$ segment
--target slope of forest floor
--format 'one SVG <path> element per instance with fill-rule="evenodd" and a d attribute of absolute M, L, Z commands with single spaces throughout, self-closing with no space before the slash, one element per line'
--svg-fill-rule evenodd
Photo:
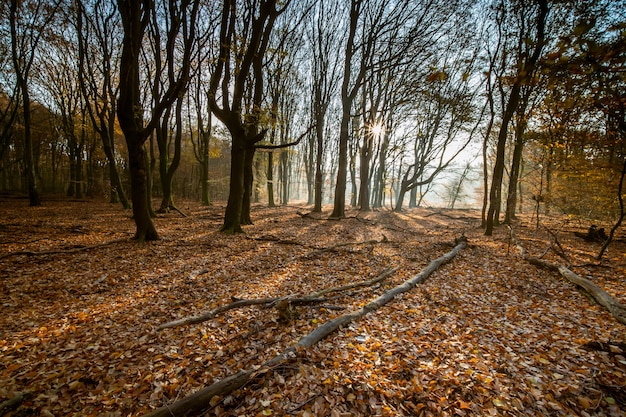
<path fill-rule="evenodd" d="M 50 201 L 38 208 L 28 208 L 26 200 L 5 199 L 0 206 L 0 402 L 28 394 L 8 416 L 138 416 L 178 399 L 242 369 L 251 369 L 270 359 L 331 318 L 356 309 L 419 272 L 432 260 L 451 250 L 454 239 L 464 234 L 471 245 L 411 292 L 333 334 L 280 366 L 263 371 L 241 389 L 211 401 L 205 415 L 228 416 L 485 416 L 618 416 L 626 414 L 626 334 L 624 326 L 575 286 L 554 273 L 525 263 L 505 227 L 499 227 L 493 237 L 482 236 L 478 211 L 417 209 L 398 214 L 385 210 L 363 213 L 352 211 L 341 221 L 326 220 L 328 214 L 307 216 L 310 207 L 253 207 L 254 225 L 245 228 L 246 234 L 230 236 L 218 232 L 224 207 L 184 202 L 179 206 L 189 217 L 173 212 L 155 219 L 162 240 L 143 244 L 131 240 L 135 228 L 129 213 L 116 206 L 98 202 Z M 589 222 L 563 217 L 542 218 L 539 229 L 528 215 L 514 224 L 515 233 L 531 255 L 562 264 L 549 248 L 555 234 L 579 275 L 588 278 L 626 305 L 626 243 L 614 242 L 599 265 L 594 259 L 600 246 L 575 237 L 573 231 L 585 231 Z M 389 267 L 400 268 L 379 285 L 331 295 L 323 304 L 298 307 L 289 321 L 279 319 L 275 309 L 255 306 L 230 310 L 206 322 L 157 331 L 159 324 L 202 313 L 232 302 L 233 297 L 246 299 L 300 295 L 373 278 Z"/>

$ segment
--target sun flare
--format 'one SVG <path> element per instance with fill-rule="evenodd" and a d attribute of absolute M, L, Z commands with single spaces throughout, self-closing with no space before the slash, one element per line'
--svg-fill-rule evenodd
<path fill-rule="evenodd" d="M 378 122 L 371 126 L 371 131 L 373 135 L 377 137 L 378 136 L 384 131 L 384 127 L 383 127 L 382 123 Z"/>

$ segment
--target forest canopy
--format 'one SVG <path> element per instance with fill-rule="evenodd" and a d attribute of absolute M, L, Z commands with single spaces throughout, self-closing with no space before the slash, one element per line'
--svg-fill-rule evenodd
<path fill-rule="evenodd" d="M 331 217 L 344 218 L 346 204 L 364 211 L 382 207 L 398 210 L 423 205 L 483 207 L 483 223 L 489 235 L 494 225 L 514 219 L 518 212 L 575 214 L 613 223 L 621 214 L 621 173 L 624 169 L 626 8 L 622 1 L 448 1 L 316 0 L 280 2 L 273 0 L 206 2 L 191 0 L 168 2 L 79 0 L 13 0 L 3 3 L 0 25 L 0 190 L 28 194 L 31 206 L 41 204 L 41 196 L 102 197 L 132 209 L 139 240 L 159 238 L 150 219 L 158 212 L 177 210 L 175 198 L 227 202 L 222 230 L 236 232 L 253 221 L 248 210 L 252 201 L 272 206 L 298 200 L 312 205 L 318 213 L 326 203 L 334 205 Z"/>

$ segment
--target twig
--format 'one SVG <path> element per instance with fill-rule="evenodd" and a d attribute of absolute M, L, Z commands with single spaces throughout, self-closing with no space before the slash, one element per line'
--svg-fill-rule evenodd
<path fill-rule="evenodd" d="M 128 241 L 128 238 L 121 238 L 114 240 L 98 244 L 78 247 L 69 249 L 62 249 L 43 251 L 35 252 L 37 251 L 19 251 L 11 252 L 7 254 L 0 256 L 0 260 L 6 258 L 13 256 L 25 255 L 30 256 L 41 256 L 54 254 L 73 253 L 92 249 L 102 247 L 113 244 Z"/>
<path fill-rule="evenodd" d="M 264 305 L 267 307 L 273 307 L 280 302 L 286 302 L 291 306 L 317 304 L 328 301 L 328 298 L 319 298 L 323 295 L 334 292 L 344 291 L 351 288 L 370 286 L 380 282 L 393 273 L 399 268 L 387 268 L 375 278 L 370 280 L 346 285 L 341 287 L 335 287 L 315 292 L 303 297 L 290 296 L 256 299 L 243 299 L 232 297 L 232 303 L 218 307 L 206 313 L 194 316 L 187 317 L 162 324 L 156 328 L 159 330 L 176 327 L 184 325 L 201 323 L 212 319 L 219 314 L 236 308 L 255 305 Z M 329 309 L 341 309 L 341 307 L 329 307 Z"/>
<path fill-rule="evenodd" d="M 303 258 L 307 258 L 312 256 L 316 256 L 328 252 L 333 251 L 340 248 L 348 246 L 352 246 L 372 244 L 387 243 L 389 241 L 385 235 L 383 235 L 380 241 L 374 239 L 366 241 L 358 242 L 350 242 L 342 243 L 325 248 L 319 249 L 300 256 Z"/>

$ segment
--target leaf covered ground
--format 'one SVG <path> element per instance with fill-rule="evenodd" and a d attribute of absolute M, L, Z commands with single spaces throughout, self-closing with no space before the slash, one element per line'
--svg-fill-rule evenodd
<path fill-rule="evenodd" d="M 162 240 L 143 244 L 131 240 L 135 228 L 129 213 L 115 205 L 93 202 L 51 201 L 32 209 L 25 200 L 5 199 L 0 205 L 0 403 L 27 392 L 20 406 L 6 413 L 10 416 L 138 416 L 172 402 L 242 369 L 252 369 L 297 343 L 299 339 L 332 318 L 358 308 L 416 274 L 432 260 L 451 250 L 454 239 L 465 233 L 471 245 L 421 285 L 364 318 L 345 327 L 280 366 L 263 370 L 241 389 L 210 401 L 204 415 L 231 416 L 526 416 L 623 416 L 626 412 L 626 329 L 582 291 L 552 272 L 541 270 L 523 261 L 506 228 L 498 228 L 493 237 L 484 237 L 479 227 L 479 212 L 417 209 L 398 214 L 385 210 L 367 213 L 352 211 L 342 221 L 328 221 L 327 214 L 304 216 L 308 207 L 253 208 L 254 224 L 242 235 L 228 236 L 218 232 L 224 207 L 184 203 L 179 206 L 189 217 L 174 212 L 155 219 Z M 600 265 L 593 259 L 600 246 L 574 237 L 573 230 L 584 231 L 589 223 L 562 217 L 544 219 L 538 230 L 532 218 L 522 216 L 514 231 L 531 255 L 563 263 L 549 248 L 555 234 L 579 275 L 589 278 L 626 305 L 626 243 L 616 241 Z M 204 323 L 159 330 L 159 324 L 202 313 L 232 302 L 232 297 L 244 299 L 304 295 L 329 288 L 374 278 L 388 267 L 400 268 L 379 285 L 332 294 L 323 304 L 298 307 L 290 320 L 279 320 L 275 309 L 255 306 L 230 310 Z"/>

